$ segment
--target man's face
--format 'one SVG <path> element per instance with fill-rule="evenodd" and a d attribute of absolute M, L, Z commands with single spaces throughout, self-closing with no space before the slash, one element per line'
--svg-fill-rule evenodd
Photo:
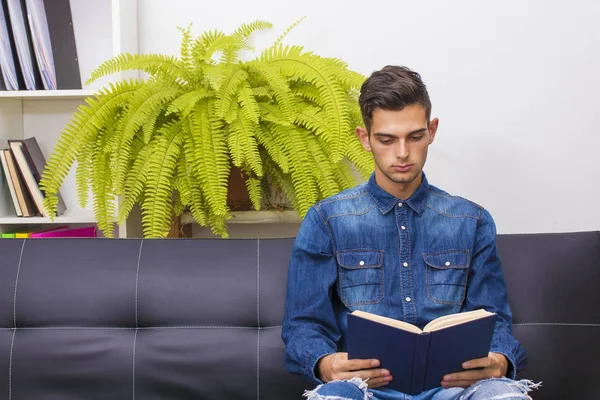
<path fill-rule="evenodd" d="M 419 105 L 410 105 L 399 111 L 390 111 L 377 108 L 373 113 L 370 135 L 364 128 L 357 128 L 357 133 L 365 149 L 373 154 L 375 165 L 375 171 L 377 183 L 388 192 L 396 196 L 412 194 L 421 182 L 421 173 L 426 161 L 428 147 L 434 140 L 438 124 L 438 119 L 432 120 L 428 125 L 424 108 Z"/>

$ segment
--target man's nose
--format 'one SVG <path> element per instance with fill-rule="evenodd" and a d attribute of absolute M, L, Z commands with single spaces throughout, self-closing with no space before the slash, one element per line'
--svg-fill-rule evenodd
<path fill-rule="evenodd" d="M 408 158 L 409 152 L 407 144 L 405 140 L 399 140 L 395 150 L 395 155 L 397 159 L 404 159 Z"/>

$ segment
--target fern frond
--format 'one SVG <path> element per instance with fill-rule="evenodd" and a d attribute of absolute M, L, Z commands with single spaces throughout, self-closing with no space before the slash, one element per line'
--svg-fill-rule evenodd
<path fill-rule="evenodd" d="M 115 205 L 116 200 L 114 195 L 111 190 L 112 186 L 110 172 L 109 174 L 110 157 L 108 153 L 104 151 L 105 139 L 111 134 L 107 132 L 110 128 L 102 130 L 98 135 L 96 140 L 97 144 L 92 159 L 92 168 L 91 172 L 93 201 L 94 214 L 98 228 L 103 232 L 106 237 L 113 237 L 114 215 L 116 206 Z"/>
<path fill-rule="evenodd" d="M 255 124 L 259 124 L 260 114 L 260 109 L 257 102 L 255 98 L 252 90 L 248 84 L 245 84 L 239 89 L 237 94 L 237 98 L 240 104 L 242 112 L 248 120 L 253 122 Z"/>
<path fill-rule="evenodd" d="M 263 170 L 257 143 L 255 136 L 256 125 L 239 115 L 237 119 L 231 123 L 229 135 L 227 139 L 232 160 L 235 166 L 240 167 L 245 162 L 249 165 L 254 173 L 260 177 L 263 175 Z"/>
<path fill-rule="evenodd" d="M 328 155 L 321 146 L 321 145 L 315 136 L 307 132 L 305 138 L 308 145 L 308 150 L 312 161 L 311 163 L 313 176 L 318 186 L 322 198 L 326 198 L 336 194 L 341 190 L 336 180 L 334 170 L 336 169 L 329 159 Z"/>
<path fill-rule="evenodd" d="M 254 32 L 266 29 L 272 28 L 272 23 L 267 21 L 257 20 L 248 24 L 244 23 L 232 34 L 244 38 L 246 38 L 253 34 Z"/>
<path fill-rule="evenodd" d="M 346 156 L 357 168 L 362 179 L 367 180 L 374 169 L 374 162 L 371 154 L 364 149 L 357 136 L 350 134 L 349 133 L 343 140 L 347 143 Z"/>
<path fill-rule="evenodd" d="M 262 86 L 260 87 L 255 87 L 251 88 L 252 92 L 252 94 L 256 97 L 264 97 L 270 100 L 273 98 L 273 97 L 267 87 Z"/>
<path fill-rule="evenodd" d="M 223 217 L 228 212 L 226 204 L 227 194 L 227 182 L 229 174 L 229 160 L 225 135 L 219 121 L 214 112 L 214 101 L 201 101 L 190 114 L 192 125 L 192 134 L 195 144 L 195 150 L 194 159 L 196 160 L 195 171 L 212 214 Z"/>
<path fill-rule="evenodd" d="M 278 137 L 274 136 L 267 124 L 260 124 L 255 131 L 258 143 L 264 147 L 268 154 L 284 173 L 289 173 L 289 168 L 288 159 L 282 150 L 283 146 Z"/>
<path fill-rule="evenodd" d="M 255 210 L 260 210 L 261 208 L 262 197 L 261 182 L 260 180 L 251 177 L 246 180 L 245 184 L 249 194 L 250 199 Z"/>
<path fill-rule="evenodd" d="M 281 140 L 284 146 L 284 151 L 290 162 L 290 175 L 298 204 L 297 211 L 302 218 L 311 206 L 318 200 L 318 190 L 312 175 L 312 161 L 307 149 L 307 144 L 304 132 L 295 127 L 284 128 L 273 124 L 272 129 L 273 133 Z"/>
<path fill-rule="evenodd" d="M 180 96 L 176 99 L 171 102 L 167 108 L 167 114 L 175 113 L 179 113 L 185 117 L 195 106 L 198 101 L 202 99 L 214 96 L 214 92 L 206 87 L 200 87 L 200 88 L 191 92 L 186 93 Z"/>
<path fill-rule="evenodd" d="M 227 114 L 232 102 L 235 98 L 238 91 L 238 88 L 244 84 L 248 78 L 248 74 L 244 69 L 232 68 L 224 74 L 219 84 L 219 89 L 217 95 L 217 100 L 215 104 L 215 108 L 218 116 L 222 118 Z"/>
<path fill-rule="evenodd" d="M 207 81 L 210 88 L 216 92 L 219 90 L 219 86 L 221 78 L 224 72 L 228 67 L 224 64 L 211 65 L 207 64 L 207 65 L 202 66 L 203 73 Z"/>
<path fill-rule="evenodd" d="M 317 87 L 311 84 L 303 83 L 302 84 L 296 85 L 292 88 L 293 93 L 300 97 L 311 105 L 320 106 L 322 107 L 321 100 L 321 96 L 319 91 Z"/>
<path fill-rule="evenodd" d="M 332 161 L 336 162 L 342 159 L 345 150 L 341 138 L 343 134 L 350 131 L 349 122 L 349 113 L 345 93 L 336 77 L 336 70 L 332 68 L 330 63 L 310 53 L 302 53 L 302 48 L 298 46 L 287 47 L 277 46 L 266 50 L 261 56 L 261 60 L 271 65 L 278 66 L 282 74 L 290 79 L 300 79 L 315 85 L 318 89 L 322 100 L 323 108 L 331 134 L 322 137 L 330 143 Z"/>
<path fill-rule="evenodd" d="M 307 17 L 305 16 L 296 21 L 286 29 L 282 35 L 280 35 L 273 45 L 274 46 L 278 46 L 287 35 L 299 24 Z"/>
<path fill-rule="evenodd" d="M 117 158 L 116 171 L 114 171 L 115 192 L 118 196 L 122 194 L 127 168 L 131 159 L 131 145 L 134 136 L 138 130 L 148 118 L 151 115 L 159 108 L 173 99 L 180 93 L 178 87 L 163 87 L 162 85 L 150 83 L 138 91 L 126 108 L 123 114 L 119 131 L 119 141 L 117 151 Z"/>
<path fill-rule="evenodd" d="M 228 238 L 229 236 L 227 231 L 226 220 L 232 216 L 228 213 L 224 215 L 209 214 L 209 225 L 211 230 L 215 235 L 219 235 L 223 238 Z"/>
<path fill-rule="evenodd" d="M 342 160 L 335 165 L 333 170 L 335 178 L 341 190 L 348 189 L 354 187 L 357 183 L 356 178 L 352 175 L 352 171 L 350 166 L 348 160 Z"/>
<path fill-rule="evenodd" d="M 276 105 L 263 102 L 259 102 L 258 104 L 261 115 L 261 120 L 265 122 L 270 122 L 282 126 L 287 127 L 292 125 L 288 119 L 284 115 L 280 108 Z"/>
<path fill-rule="evenodd" d="M 277 70 L 267 63 L 256 60 L 247 63 L 246 65 L 250 72 L 261 78 L 264 83 L 272 89 L 274 97 L 277 101 L 282 112 L 286 119 L 291 123 L 296 107 L 296 102 L 294 96 L 289 87 L 286 81 Z"/>
<path fill-rule="evenodd" d="M 122 197 L 122 201 L 118 211 L 117 221 L 120 225 L 125 222 L 131 211 L 143 192 L 146 185 L 147 175 L 151 162 L 153 161 L 152 156 L 155 151 L 155 143 L 154 141 L 143 147 L 140 151 L 136 153 L 134 163 L 127 173 Z"/>
<path fill-rule="evenodd" d="M 268 175 L 275 186 L 282 189 L 285 196 L 295 210 L 298 210 L 300 207 L 295 191 L 290 179 L 289 174 L 284 173 L 275 165 L 270 162 L 268 157 L 263 157 L 263 162 Z"/>
<path fill-rule="evenodd" d="M 178 27 L 177 29 L 182 33 L 182 37 L 180 49 L 181 59 L 184 64 L 188 67 L 192 66 L 193 62 L 192 58 L 191 45 L 192 38 L 191 33 L 191 23 L 186 27 Z"/>
<path fill-rule="evenodd" d="M 189 81 L 189 73 L 182 61 L 173 56 L 168 56 L 161 54 L 138 54 L 122 53 L 99 66 L 96 70 L 91 73 L 91 78 L 86 82 L 87 86 L 102 77 L 126 70 L 138 70 L 143 71 L 153 76 L 158 75 L 167 78 L 171 83 L 175 83 L 181 80 Z"/>
<path fill-rule="evenodd" d="M 162 134 L 157 137 L 157 141 L 149 163 L 145 191 L 146 195 L 142 205 L 142 223 L 145 237 L 165 237 L 169 232 L 173 206 L 172 200 L 173 192 L 173 180 L 178 160 L 182 147 L 183 139 L 181 123 L 176 122 L 161 128 Z"/>
<path fill-rule="evenodd" d="M 153 110 L 149 112 L 142 125 L 143 143 L 147 144 L 150 142 L 156 131 L 156 125 L 159 118 L 165 111 L 166 104 L 162 104 Z"/>
<path fill-rule="evenodd" d="M 90 143 L 94 143 L 98 134 L 107 121 L 113 118 L 113 113 L 127 103 L 139 86 L 140 82 L 132 81 L 125 81 L 115 84 L 110 84 L 109 88 L 100 90 L 95 99 L 90 97 L 85 100 L 87 104 L 79 107 L 72 117 L 70 122 L 62 131 L 46 164 L 40 183 L 40 187 L 45 193 L 45 207 L 51 214 L 55 214 L 58 201 L 56 196 L 77 155 Z"/>
<path fill-rule="evenodd" d="M 331 135 L 327 122 L 325 118 L 321 113 L 319 108 L 309 106 L 302 109 L 297 113 L 294 123 L 298 125 L 302 126 L 319 136 L 326 136 Z"/>
<path fill-rule="evenodd" d="M 78 202 L 81 208 L 86 208 L 88 203 L 91 177 L 92 163 L 92 159 L 94 148 L 94 143 L 86 143 L 81 152 L 77 157 L 76 178 L 76 182 L 78 198 Z"/>
<path fill-rule="evenodd" d="M 184 150 L 178 164 L 178 174 L 181 184 L 181 197 L 184 204 L 189 207 L 193 217 L 200 226 L 208 226 L 208 208 L 205 202 L 204 196 L 201 190 L 200 185 L 193 171 L 195 152 L 193 140 L 190 134 L 191 132 L 189 125 L 186 128 L 186 134 L 184 142 Z M 184 122 L 189 124 L 190 120 Z"/>

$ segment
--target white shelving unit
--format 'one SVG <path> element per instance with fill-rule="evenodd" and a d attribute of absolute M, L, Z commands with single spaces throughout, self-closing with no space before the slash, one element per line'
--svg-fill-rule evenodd
<path fill-rule="evenodd" d="M 136 53 L 138 49 L 137 26 L 137 0 L 70 0 L 81 75 L 84 88 L 80 90 L 32 91 L 0 91 L 0 139 L 17 139 L 35 136 L 46 158 L 50 157 L 57 139 L 78 106 L 84 103 L 85 98 L 92 95 L 100 88 L 110 82 L 137 76 L 137 74 L 116 74 L 99 80 L 88 86 L 85 83 L 92 71 L 107 60 L 123 52 Z M 88 207 L 84 209 L 79 208 L 75 178 L 75 168 L 73 167 L 63 184 L 61 192 L 67 207 L 67 212 L 52 221 L 48 218 L 35 217 L 29 218 L 17 217 L 3 174 L 0 189 L 0 232 L 11 230 L 17 225 L 28 226 L 42 224 L 86 224 L 95 223 L 90 199 Z M 128 224 L 118 227 L 118 237 L 128 237 Z M 137 229 L 132 227 L 134 236 L 138 234 Z"/>

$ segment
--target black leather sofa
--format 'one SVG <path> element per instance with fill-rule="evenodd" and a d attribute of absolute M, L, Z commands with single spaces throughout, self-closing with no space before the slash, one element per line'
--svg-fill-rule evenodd
<path fill-rule="evenodd" d="M 303 380 L 286 372 L 282 362 L 283 344 L 280 337 L 288 259 L 294 239 L 200 240 L 175 239 L 153 240 L 129 239 L 1 239 L 0 244 L 0 398 L 13 400 L 126 399 L 244 399 L 261 400 L 298 399 L 307 385 Z M 600 399 L 600 388 L 594 377 L 600 374 L 600 232 L 563 234 L 508 235 L 497 238 L 514 315 L 515 333 L 529 352 L 530 362 L 520 376 L 545 383 L 539 391 L 532 393 L 534 399 Z"/>

